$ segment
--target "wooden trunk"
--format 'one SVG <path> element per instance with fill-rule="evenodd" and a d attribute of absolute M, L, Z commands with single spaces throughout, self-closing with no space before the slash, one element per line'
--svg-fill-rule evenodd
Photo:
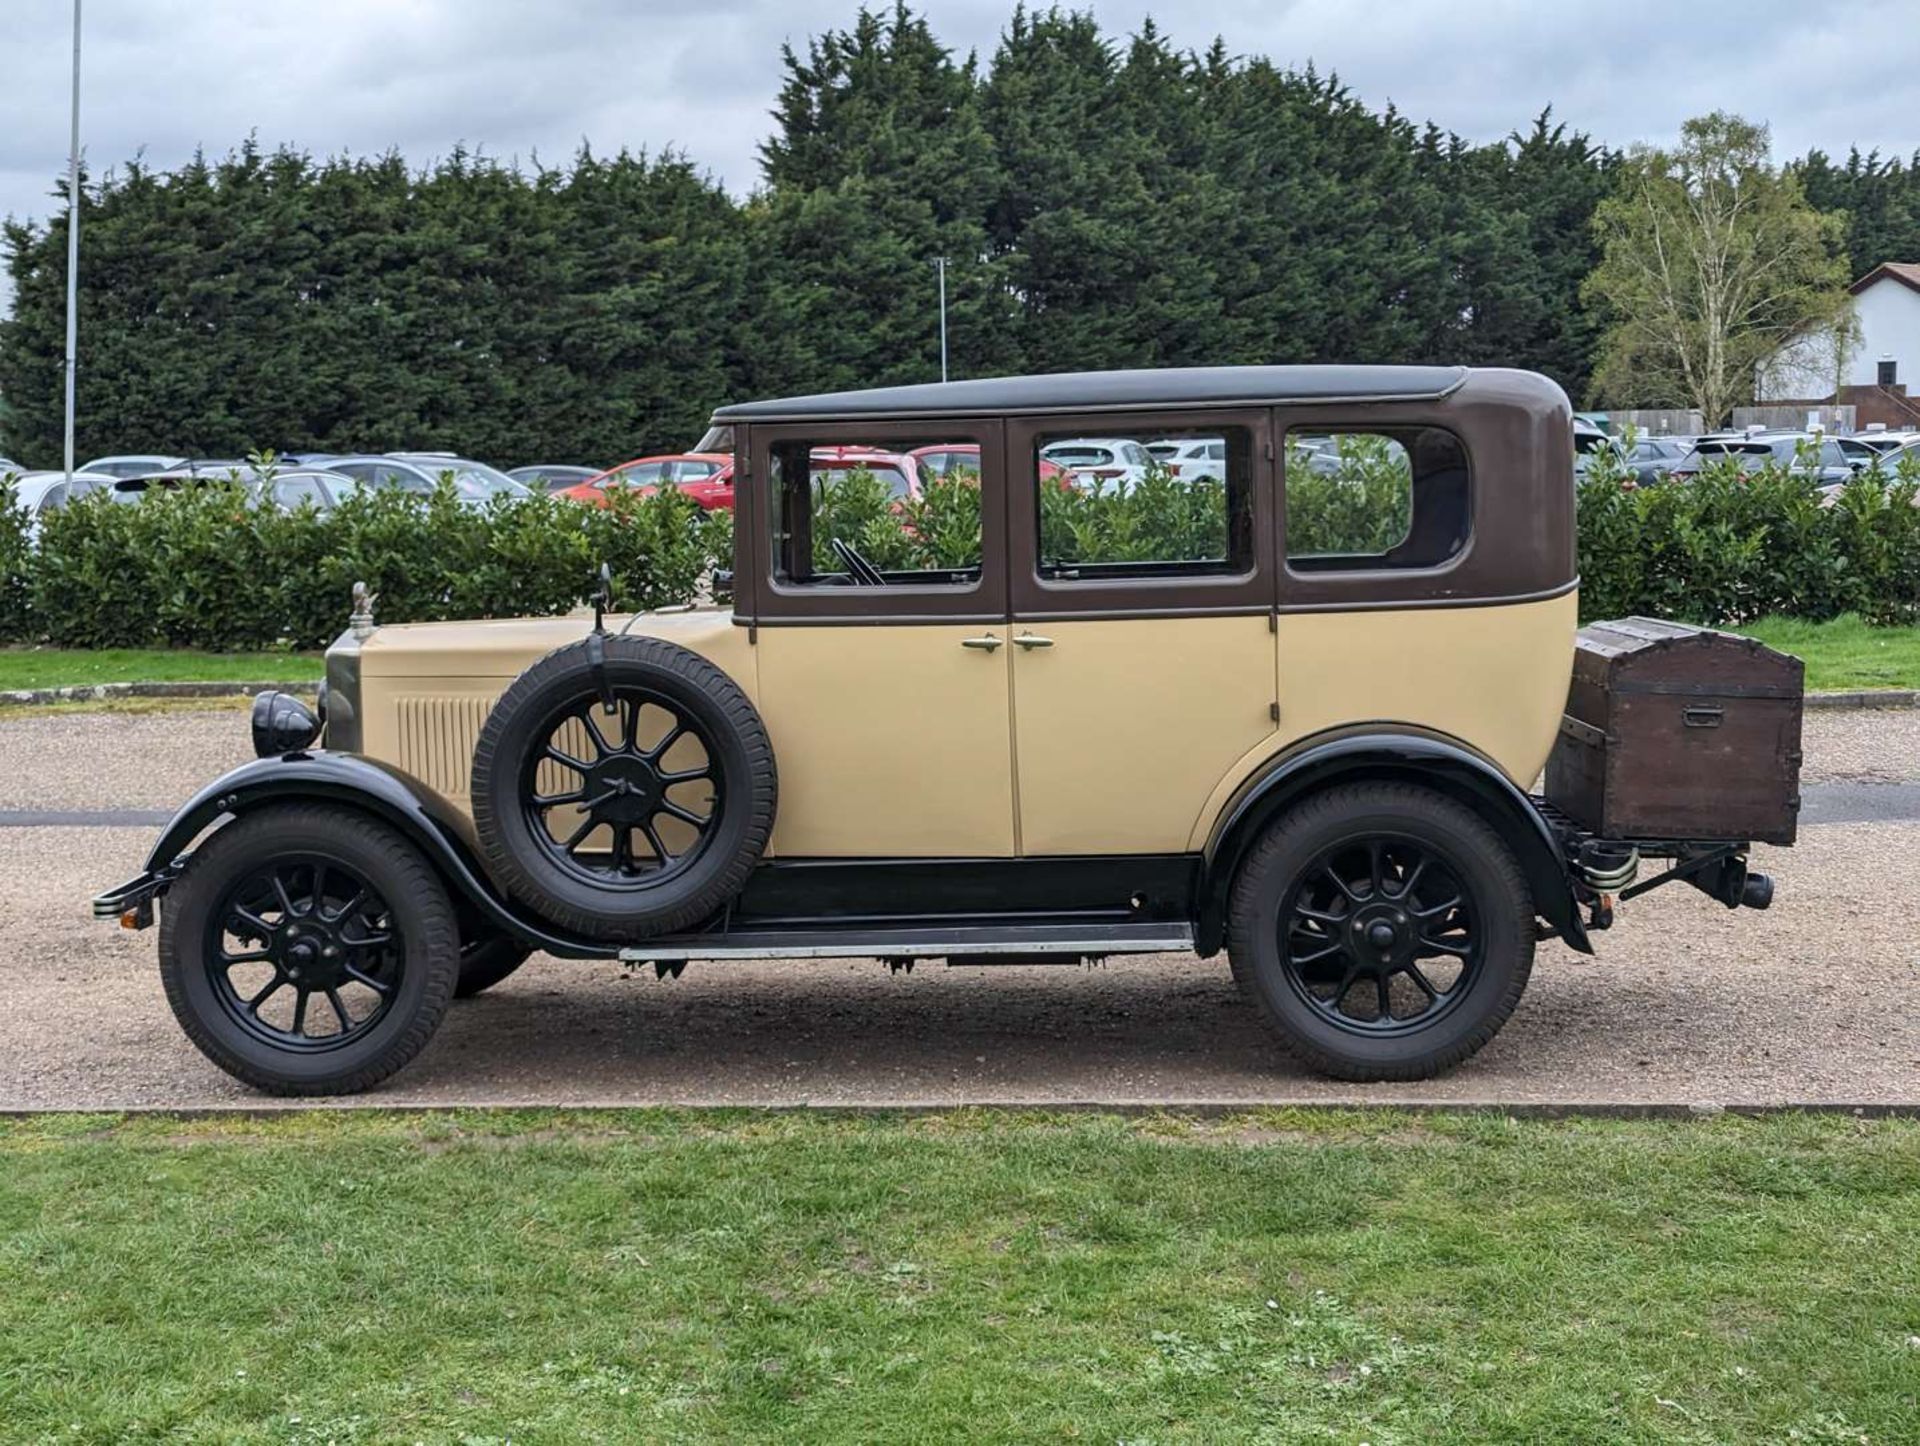
<path fill-rule="evenodd" d="M 1598 836 L 1612 839 L 1794 842 L 1798 812 L 1804 664 L 1749 639 L 1685 624 L 1638 617 L 1592 624 L 1579 631 L 1566 713 L 1545 773 L 1548 801 Z"/>

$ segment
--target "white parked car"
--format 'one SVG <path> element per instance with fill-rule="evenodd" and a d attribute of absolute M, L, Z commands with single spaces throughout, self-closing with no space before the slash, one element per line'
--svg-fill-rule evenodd
<path fill-rule="evenodd" d="M 1220 481 L 1226 477 L 1226 441 L 1223 437 L 1170 439 L 1147 444 L 1147 450 L 1155 461 L 1166 467 L 1174 476 L 1183 480 L 1197 480 L 1206 476 Z"/>
<path fill-rule="evenodd" d="M 1145 478 L 1155 458 L 1139 441 L 1128 438 L 1077 438 L 1050 443 L 1040 449 L 1040 458 L 1070 471 L 1081 486 L 1093 492 L 1123 494 Z"/>
<path fill-rule="evenodd" d="M 170 470 L 188 461 L 185 457 L 154 454 L 126 454 L 96 458 L 82 465 L 78 470 L 85 473 L 120 479 L 144 476 Z"/>
<path fill-rule="evenodd" d="M 12 481 L 14 504 L 27 514 L 26 534 L 30 543 L 37 544 L 43 516 L 47 513 L 62 507 L 70 500 L 102 487 L 111 486 L 116 479 L 104 474 L 75 472 L 70 489 L 64 471 L 36 471 L 18 474 Z M 0 467 L 0 475 L 4 475 L 5 469 Z"/>

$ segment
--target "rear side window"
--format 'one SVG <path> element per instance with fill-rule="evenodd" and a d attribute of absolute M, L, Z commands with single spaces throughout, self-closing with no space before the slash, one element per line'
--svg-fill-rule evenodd
<path fill-rule="evenodd" d="M 1099 449 L 1041 437 L 1033 458 L 1039 538 L 1039 576 L 1048 581 L 1094 581 L 1118 578 L 1167 579 L 1247 574 L 1253 569 L 1253 450 L 1251 433 L 1241 426 L 1186 432 L 1157 432 Z M 1206 460 L 1216 447 L 1222 460 Z"/>
<path fill-rule="evenodd" d="M 1471 492 L 1467 454 L 1456 436 L 1437 427 L 1369 429 L 1303 428 L 1287 432 L 1283 478 L 1287 564 L 1296 573 L 1431 568 L 1446 563 L 1464 550 L 1471 528 Z"/>

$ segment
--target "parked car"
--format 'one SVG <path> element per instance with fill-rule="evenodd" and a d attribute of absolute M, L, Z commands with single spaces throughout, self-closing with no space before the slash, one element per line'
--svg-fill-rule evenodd
<path fill-rule="evenodd" d="M 154 454 L 127 454 L 96 458 L 84 464 L 79 470 L 92 474 L 126 478 L 148 475 L 172 469 L 186 462 L 185 457 Z"/>
<path fill-rule="evenodd" d="M 254 478 L 253 491 L 256 499 L 286 511 L 294 511 L 305 504 L 323 512 L 331 511 L 344 500 L 360 492 L 364 484 L 349 475 L 325 468 L 311 467 L 295 467 L 274 471 L 270 481 L 264 476 Z"/>
<path fill-rule="evenodd" d="M 1576 482 L 1583 484 L 1595 457 L 1607 456 L 1624 463 L 1624 449 L 1621 443 L 1592 423 L 1577 417 L 1573 421 L 1573 469 Z"/>
<path fill-rule="evenodd" d="M 114 503 L 140 503 L 151 491 L 221 482 L 237 482 L 251 490 L 257 486 L 261 474 L 249 463 L 241 461 L 195 467 L 184 465 L 154 473 L 114 479 L 103 489 Z"/>
<path fill-rule="evenodd" d="M 1864 431 L 1854 434 L 1852 440 L 1861 444 L 1878 453 L 1886 453 L 1902 450 L 1920 441 L 1920 430 L 1906 429 L 1884 429 Z"/>
<path fill-rule="evenodd" d="M 1074 473 L 1083 485 L 1100 492 L 1124 493 L 1144 479 L 1154 459 L 1141 443 L 1131 438 L 1072 438 L 1049 443 L 1041 452 L 1043 458 Z"/>
<path fill-rule="evenodd" d="M 1691 438 L 1672 436 L 1638 436 L 1626 452 L 1625 463 L 1633 471 L 1635 486 L 1650 486 L 1662 481 L 1692 449 L 1694 444 Z"/>
<path fill-rule="evenodd" d="M 971 475 L 976 481 L 981 470 L 981 447 L 976 443 L 938 443 L 916 448 L 906 454 L 914 463 L 922 484 L 952 475 Z M 1054 481 L 1064 487 L 1071 486 L 1071 474 L 1058 464 L 1042 459 L 1038 465 L 1038 476 L 1043 481 Z"/>
<path fill-rule="evenodd" d="M 603 468 L 564 464 L 534 464 L 509 470 L 506 475 L 531 490 L 559 493 L 601 475 Z"/>
<path fill-rule="evenodd" d="M 1146 450 L 1153 459 L 1181 480 L 1197 480 L 1203 477 L 1224 479 L 1226 464 L 1226 439 L 1201 437 L 1172 439 L 1146 443 Z"/>
<path fill-rule="evenodd" d="M 394 453 L 339 457 L 326 462 L 326 471 L 342 474 L 369 488 L 390 488 L 426 495 L 436 490 L 443 478 L 450 477 L 457 497 L 465 506 L 482 507 L 496 497 L 525 497 L 530 491 L 522 484 L 486 464 L 448 454 L 424 453 Z"/>
<path fill-rule="evenodd" d="M 1623 898 L 1684 882 L 1730 908 L 1767 906 L 1773 885 L 1748 865 L 1753 842 L 1792 843 L 1800 742 L 1800 663 L 1741 638 L 1644 619 L 1580 630 L 1569 403 L 1550 379 L 1507 369 L 1340 366 L 1224 368 L 1012 378 L 754 402 L 721 409 L 742 457 L 730 607 L 608 617 L 609 576 L 590 615 L 379 626 L 363 587 L 328 659 L 320 707 L 267 693 L 253 707 L 254 761 L 208 784 L 166 825 L 139 874 L 95 898 L 95 914 L 158 933 L 159 981 L 188 1038 L 216 1064 L 256 1088 L 295 1096 L 361 1091 L 403 1066 L 432 1036 L 453 999 L 503 980 L 531 953 L 653 964 L 663 979 L 692 962 L 809 956 L 978 965 L 1225 950 L 1240 988 L 1283 1045 L 1314 1068 L 1354 1081 L 1422 1079 L 1464 1061 L 1495 1035 L 1522 997 L 1540 938 L 1589 954 Z M 1218 526 L 1066 540 L 1045 528 L 1037 460 L 1090 411 L 1125 426 L 1217 430 L 1231 439 Z M 843 535 L 813 479 L 824 468 L 890 455 L 962 437 L 982 447 L 982 533 L 924 569 L 882 569 Z M 1383 499 L 1366 549 L 1280 527 L 1288 480 L 1266 444 L 1298 426 L 1401 458 L 1402 494 Z M 1717 930 L 1718 915 L 1687 913 L 1682 928 Z"/>
<path fill-rule="evenodd" d="M 4 480 L 11 476 L 25 475 L 29 470 L 22 465 L 0 455 L 0 480 Z"/>
<path fill-rule="evenodd" d="M 111 486 L 115 479 L 104 475 L 76 472 L 70 485 L 64 471 L 20 472 L 11 476 L 14 504 L 27 514 L 26 534 L 30 543 L 37 543 L 45 514 L 63 507 L 69 502 L 102 487 Z M 0 477 L 6 476 L 4 469 L 0 469 Z"/>
<path fill-rule="evenodd" d="M 1758 471 L 1769 465 L 1781 466 L 1819 486 L 1843 483 L 1857 472 L 1834 438 L 1810 433 L 1755 433 L 1742 436 L 1706 437 L 1697 442 L 1693 451 L 1669 469 L 1674 480 L 1692 480 L 1709 464 L 1731 458 L 1743 472 Z"/>
<path fill-rule="evenodd" d="M 662 486 L 674 486 L 706 510 L 733 510 L 732 472 L 734 463 L 731 454 L 696 452 L 642 457 L 609 469 L 573 487 L 563 490 L 560 495 L 592 505 L 606 506 L 608 488 L 633 488 L 646 495 Z"/>

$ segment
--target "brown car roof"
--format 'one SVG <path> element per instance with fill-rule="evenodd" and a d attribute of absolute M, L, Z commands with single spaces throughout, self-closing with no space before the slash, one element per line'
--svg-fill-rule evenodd
<path fill-rule="evenodd" d="M 1278 365 L 1264 366 L 1171 368 L 1046 374 L 900 386 L 756 401 L 723 406 L 712 415 L 715 423 L 836 418 L 906 418 L 1151 408 L 1170 409 L 1289 402 L 1416 401 L 1442 398 L 1459 387 L 1470 373 L 1465 367 L 1370 365 Z"/>

